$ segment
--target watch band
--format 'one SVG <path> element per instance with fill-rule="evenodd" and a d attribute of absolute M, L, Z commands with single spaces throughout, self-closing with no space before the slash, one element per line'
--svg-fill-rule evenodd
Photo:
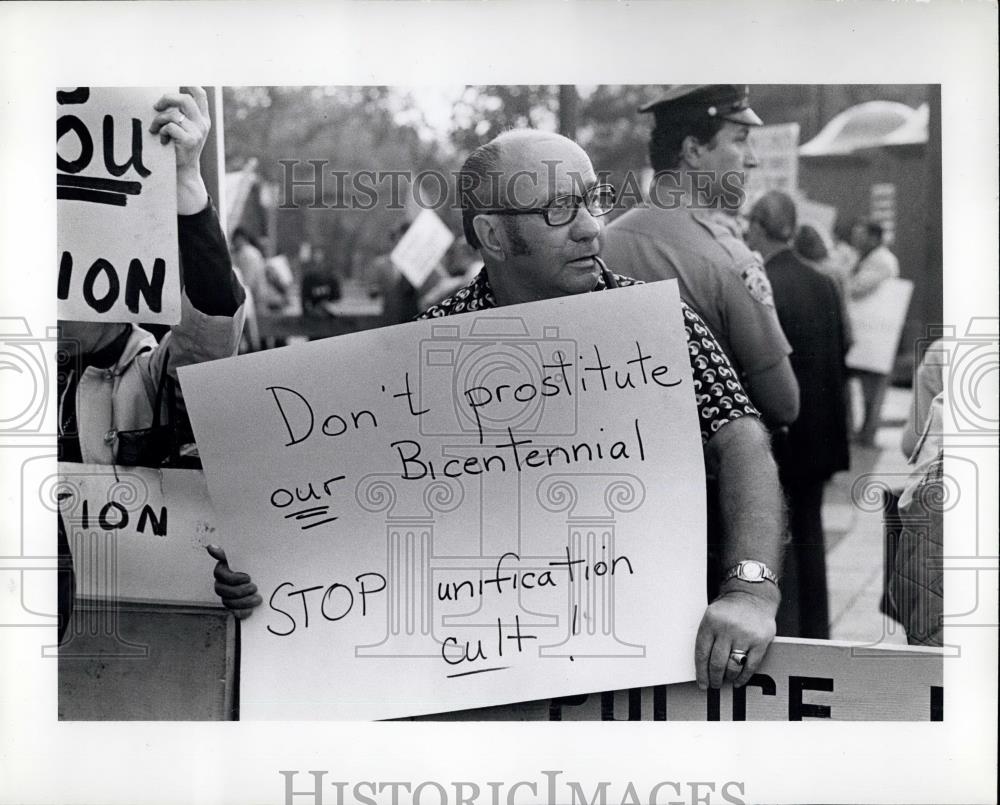
<path fill-rule="evenodd" d="M 756 560 L 742 560 L 727 570 L 723 578 L 723 583 L 736 579 L 749 583 L 761 583 L 765 581 L 778 585 L 778 579 L 775 573 L 765 564 Z"/>

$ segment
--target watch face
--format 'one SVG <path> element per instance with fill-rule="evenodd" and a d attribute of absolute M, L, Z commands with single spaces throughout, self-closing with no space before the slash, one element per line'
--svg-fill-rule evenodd
<path fill-rule="evenodd" d="M 748 581 L 758 581 L 764 579 L 764 570 L 762 565 L 757 562 L 745 562 L 742 567 L 742 576 Z"/>

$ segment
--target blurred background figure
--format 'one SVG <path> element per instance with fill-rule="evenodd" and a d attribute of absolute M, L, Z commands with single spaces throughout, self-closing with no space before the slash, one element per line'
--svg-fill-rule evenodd
<path fill-rule="evenodd" d="M 410 222 L 406 221 L 392 228 L 387 236 L 385 251 L 373 260 L 372 271 L 375 286 L 383 301 L 383 324 L 387 326 L 412 320 L 420 311 L 417 292 L 410 283 L 393 264 L 390 256 L 392 251 L 409 228 Z"/>
<path fill-rule="evenodd" d="M 408 221 L 398 225 L 390 231 L 385 252 L 377 257 L 372 265 L 375 286 L 383 301 L 382 324 L 388 326 L 411 321 L 427 306 L 434 303 L 425 300 L 438 300 L 447 296 L 454 287 L 460 287 L 460 283 L 451 282 L 452 277 L 441 264 L 436 265 L 419 288 L 415 288 L 392 262 L 391 253 L 411 225 Z M 451 255 L 445 255 L 447 261 Z"/>
<path fill-rule="evenodd" d="M 820 232 L 814 227 L 808 224 L 803 224 L 798 227 L 795 237 L 793 247 L 797 254 L 818 270 L 833 280 L 837 288 L 841 306 L 841 318 L 844 327 L 846 344 L 848 350 L 853 342 L 850 318 L 847 313 L 847 298 L 846 275 L 835 262 Z"/>
<path fill-rule="evenodd" d="M 325 307 L 323 303 L 337 301 L 342 297 L 341 281 L 327 261 L 325 253 L 321 246 L 310 250 L 308 256 L 300 265 L 302 279 L 301 286 L 302 314 L 306 316 L 327 316 L 332 315 Z"/>
<path fill-rule="evenodd" d="M 908 422 L 903 431 L 901 447 L 912 470 L 898 503 L 900 526 L 898 542 L 893 559 L 888 588 L 891 615 L 904 626 L 908 644 L 915 645 L 942 646 L 943 568 L 941 561 L 943 546 L 943 501 L 947 501 L 949 494 L 943 483 L 943 369 L 949 359 L 940 339 L 930 345 L 915 372 L 913 402 Z"/>
<path fill-rule="evenodd" d="M 874 220 L 861 219 L 854 223 L 852 231 L 852 244 L 859 254 L 859 259 L 847 279 L 848 303 L 867 297 L 873 293 L 887 280 L 899 276 L 899 262 L 883 242 L 884 234 L 882 225 Z M 879 422 L 882 404 L 889 378 L 885 375 L 865 370 L 855 370 L 854 374 L 860 382 L 863 402 L 863 421 L 856 433 L 856 439 L 862 445 L 873 446 Z"/>
<path fill-rule="evenodd" d="M 832 231 L 833 243 L 829 254 L 828 263 L 830 267 L 842 280 L 846 285 L 846 280 L 857 264 L 859 259 L 859 253 L 852 243 L 853 222 L 838 216 Z"/>
<path fill-rule="evenodd" d="M 822 508 L 825 484 L 835 472 L 849 468 L 845 356 L 847 349 L 842 310 L 835 282 L 804 260 L 791 246 L 796 230 L 797 209 L 789 194 L 770 190 L 751 208 L 746 243 L 761 254 L 772 289 L 777 316 L 792 347 L 791 364 L 800 389 L 800 412 L 783 437 L 776 436 L 775 453 L 789 506 L 791 545 L 786 554 L 782 577 L 782 600 L 777 619 L 780 635 L 822 639 L 829 639 L 829 617 Z"/>
<path fill-rule="evenodd" d="M 852 230 L 852 243 L 859 255 L 859 260 L 849 275 L 848 288 L 852 299 L 863 298 L 878 289 L 885 280 L 899 276 L 899 264 L 897 259 L 884 243 L 884 233 L 882 225 L 875 221 L 863 219 L 856 222 Z"/>
<path fill-rule="evenodd" d="M 230 246 L 233 268 L 242 281 L 252 302 L 256 300 L 258 287 L 264 282 L 265 268 L 265 259 L 257 239 L 242 227 L 236 227 L 230 239 Z"/>

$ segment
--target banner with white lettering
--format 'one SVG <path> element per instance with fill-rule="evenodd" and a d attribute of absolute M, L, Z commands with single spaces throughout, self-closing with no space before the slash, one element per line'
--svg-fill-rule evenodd
<path fill-rule="evenodd" d="M 663 282 L 384 328 L 180 369 L 180 377 L 232 567 L 251 573 L 265 603 L 243 626 L 240 717 L 289 719 L 388 718 L 694 678 L 694 637 L 704 609 L 705 536 L 703 460 L 687 345 L 676 282 Z"/>
<path fill-rule="evenodd" d="M 57 91 L 57 207 L 58 313 L 59 319 L 100 322 L 144 322 L 174 324 L 180 321 L 180 281 L 177 240 L 176 165 L 173 145 L 164 145 L 148 130 L 156 113 L 152 105 L 165 93 L 177 88 L 113 88 L 79 87 Z"/>

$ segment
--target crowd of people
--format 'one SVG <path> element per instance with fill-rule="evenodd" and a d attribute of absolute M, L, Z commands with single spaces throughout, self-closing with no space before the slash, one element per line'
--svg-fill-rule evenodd
<path fill-rule="evenodd" d="M 742 85 L 676 86 L 641 110 L 655 119 L 648 150 L 655 177 L 653 189 L 678 203 L 641 206 L 604 225 L 616 205 L 613 187 L 599 183 L 588 153 L 567 137 L 531 129 L 508 131 L 469 153 L 460 172 L 473 192 L 461 195 L 464 243 L 455 250 L 454 264 L 435 274 L 425 288 L 413 288 L 384 256 L 376 267 L 388 324 L 590 292 L 612 293 L 618 287 L 675 278 L 680 289 L 709 487 L 709 556 L 707 604 L 694 649 L 697 680 L 703 687 L 747 683 L 776 634 L 823 639 L 830 634 L 822 505 L 826 482 L 850 464 L 847 354 L 852 338 L 848 306 L 900 272 L 878 223 L 865 219 L 830 247 L 813 227 L 799 224 L 794 198 L 774 190 L 752 204 L 744 226 L 739 217 L 743 177 L 756 163 L 749 132 L 761 123 Z M 184 415 L 176 384 L 176 366 L 236 354 L 247 309 L 268 309 L 287 294 L 287 276 L 265 262 L 260 244 L 247 231 L 237 228 L 228 247 L 198 165 L 210 124 L 204 91 L 195 88 L 160 99 L 152 130 L 177 153 L 178 236 L 184 289 L 182 321 L 159 341 L 137 326 L 62 323 L 60 334 L 85 367 L 79 376 L 60 378 L 60 456 L 62 460 L 158 466 L 178 442 L 174 420 Z M 925 487 L 940 469 L 932 421 L 940 400 L 940 384 L 926 380 L 934 367 L 923 366 L 920 377 L 919 444 L 909 445 Z M 223 549 L 211 545 L 217 595 L 240 618 L 262 602 L 249 574 L 229 569 Z M 869 441 L 878 420 L 878 385 L 885 377 L 865 378 L 866 414 L 860 437 Z M 338 296 L 318 261 L 306 294 L 312 302 Z M 517 199 L 496 195 L 496 178 L 538 176 L 535 185 L 519 180 Z M 901 574 L 896 589 L 901 605 L 924 593 Z M 60 588 L 61 626 L 71 609 L 72 573 Z M 910 545 L 902 558 L 911 566 L 922 549 Z M 406 232 L 402 226 L 387 235 L 388 249 Z M 919 642 L 940 639 L 923 628 Z"/>

